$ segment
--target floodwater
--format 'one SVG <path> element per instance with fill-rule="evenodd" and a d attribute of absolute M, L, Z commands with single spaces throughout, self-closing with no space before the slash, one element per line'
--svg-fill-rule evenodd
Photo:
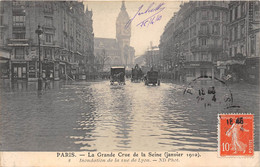
<path fill-rule="evenodd" d="M 145 86 L 144 83 L 132 83 L 128 80 L 125 85 L 115 85 L 111 86 L 107 80 L 96 82 L 66 82 L 57 81 L 51 83 L 49 88 L 40 92 L 37 89 L 37 83 L 33 82 L 20 82 L 12 84 L 6 83 L 1 83 L 0 110 L 0 150 L 3 151 L 217 151 L 217 114 L 224 113 L 234 112 L 226 109 L 221 105 L 214 105 L 206 107 L 191 96 L 182 95 L 186 85 L 177 83 L 163 83 L 159 86 Z M 239 84 L 228 85 L 232 91 L 235 105 L 242 106 L 236 112 L 243 113 L 250 113 L 255 114 L 255 150 L 259 150 L 259 89 L 257 85 Z"/>

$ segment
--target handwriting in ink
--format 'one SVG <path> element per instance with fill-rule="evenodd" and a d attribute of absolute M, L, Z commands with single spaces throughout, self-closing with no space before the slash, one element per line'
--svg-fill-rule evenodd
<path fill-rule="evenodd" d="M 160 13 L 161 12 L 165 9 L 164 4 L 166 3 L 161 3 L 155 7 L 153 8 L 152 8 L 155 4 L 154 2 L 149 5 L 149 7 L 145 10 L 143 10 L 144 5 L 141 5 L 138 9 L 137 13 L 135 14 L 133 18 L 132 18 L 126 23 L 125 28 L 128 28 L 129 26 L 137 16 L 144 15 L 149 13 L 153 13 L 154 14 L 150 16 L 136 25 L 137 26 L 144 27 L 142 26 L 147 26 L 147 28 L 150 24 L 154 24 L 157 21 L 161 20 L 162 16 Z"/>

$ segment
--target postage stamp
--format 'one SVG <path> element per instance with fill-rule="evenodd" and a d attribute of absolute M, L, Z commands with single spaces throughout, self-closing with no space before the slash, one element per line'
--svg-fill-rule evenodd
<path fill-rule="evenodd" d="M 219 114 L 218 117 L 218 149 L 219 155 L 220 157 L 231 156 L 253 156 L 254 154 L 254 115 L 250 114 Z"/>

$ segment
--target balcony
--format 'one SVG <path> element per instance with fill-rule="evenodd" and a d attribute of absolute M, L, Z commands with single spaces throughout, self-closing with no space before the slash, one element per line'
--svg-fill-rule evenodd
<path fill-rule="evenodd" d="M 191 52 L 218 52 L 222 51 L 222 47 L 221 45 L 217 45 L 211 44 L 213 45 L 207 45 L 203 46 L 197 45 L 191 46 Z"/>
<path fill-rule="evenodd" d="M 29 46 L 30 40 L 31 39 L 23 39 L 9 38 L 11 39 L 7 39 L 7 42 L 8 46 Z"/>
<path fill-rule="evenodd" d="M 19 26 L 21 25 L 13 25 L 13 33 L 25 33 L 26 29 L 27 28 L 23 25 Z"/>
<path fill-rule="evenodd" d="M 45 30 L 43 31 L 49 31 L 54 32 L 55 29 L 56 31 L 56 29 L 53 25 L 45 24 L 41 27 Z"/>

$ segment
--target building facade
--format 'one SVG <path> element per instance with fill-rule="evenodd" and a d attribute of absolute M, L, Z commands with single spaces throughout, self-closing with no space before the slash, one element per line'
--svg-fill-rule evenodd
<path fill-rule="evenodd" d="M 161 60 L 159 48 L 158 46 L 153 46 L 151 41 L 150 46 L 144 54 L 135 59 L 135 64 L 138 64 L 142 69 L 145 73 L 152 68 L 155 70 L 157 70 L 161 71 L 162 67 L 161 64 Z"/>
<path fill-rule="evenodd" d="M 181 5 L 179 10 L 168 23 L 165 28 L 164 32 L 161 37 L 159 48 L 160 48 L 160 52 L 165 63 L 164 67 L 165 67 L 164 71 L 170 71 L 174 73 L 176 79 L 188 81 L 200 76 L 214 76 L 217 60 L 224 55 L 228 50 L 227 26 L 228 20 L 228 3 L 221 1 L 191 1 Z"/>
<path fill-rule="evenodd" d="M 100 71 L 109 71 L 111 66 L 117 66 L 121 65 L 121 61 L 120 56 L 121 55 L 118 43 L 116 39 L 106 38 L 94 38 L 94 46 L 95 64 L 99 72 Z"/>
<path fill-rule="evenodd" d="M 91 70 L 90 64 L 94 64 L 94 37 L 92 23 L 92 11 L 84 10 L 84 6 L 82 2 L 70 1 L 57 1 L 53 2 L 47 1 L 2 1 L 0 5 L 1 9 L 0 32 L 1 36 L 0 43 L 0 48 L 3 50 L 7 50 L 10 54 L 10 64 L 9 68 L 10 74 L 10 78 L 14 80 L 20 79 L 29 80 L 34 80 L 38 78 L 39 72 L 39 50 L 41 55 L 43 76 L 44 77 L 46 71 L 50 71 L 50 78 L 57 80 L 69 77 L 74 78 L 77 76 L 85 74 L 87 70 Z M 38 36 L 35 32 L 38 27 L 39 24 L 44 32 L 40 37 L 40 50 L 39 45 Z"/>
<path fill-rule="evenodd" d="M 96 61 L 99 65 L 97 66 L 101 66 L 103 70 L 107 70 L 112 66 L 118 66 L 116 65 L 125 66 L 126 68 L 130 68 L 133 67 L 134 63 L 135 52 L 134 48 L 130 46 L 131 30 L 131 26 L 126 26 L 128 21 L 130 20 L 130 18 L 126 10 L 125 3 L 123 0 L 121 7 L 121 9 L 117 18 L 116 23 L 116 37 L 115 39 L 107 38 L 95 38 L 95 45 L 94 49 Z"/>
<path fill-rule="evenodd" d="M 259 70 L 258 72 L 259 67 L 260 49 L 259 50 L 260 42 L 260 16 L 259 9 L 260 5 L 259 1 L 231 1 L 229 4 L 229 22 L 228 26 L 229 34 L 229 51 L 228 58 L 224 60 L 220 61 L 220 67 L 224 67 L 225 70 L 221 70 L 224 75 L 232 75 L 234 80 L 238 80 L 242 79 L 246 80 L 250 82 L 255 82 L 259 81 Z"/>

